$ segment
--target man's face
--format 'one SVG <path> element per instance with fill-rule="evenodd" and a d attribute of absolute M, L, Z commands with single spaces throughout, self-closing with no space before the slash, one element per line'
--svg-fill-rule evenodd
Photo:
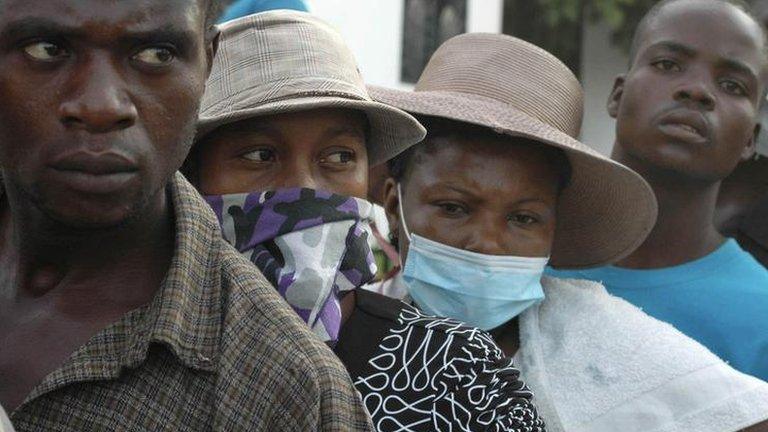
<path fill-rule="evenodd" d="M 152 0 L 130 1 L 89 0 L 3 0 L 0 18 L 0 129 L 0 164 L 9 196 L 29 201 L 47 216 L 68 225 L 84 228 L 116 226 L 141 211 L 164 187 L 185 158 L 192 140 L 197 112 L 212 54 L 212 44 L 206 35 L 205 4 L 197 0 Z"/>
<path fill-rule="evenodd" d="M 626 155 L 656 169 L 684 173 L 692 178 L 707 182 L 720 180 L 733 170 L 739 161 L 753 153 L 759 100 L 763 90 L 762 80 L 765 66 L 764 44 L 758 25 L 745 14 L 731 5 L 718 2 L 683 1 L 665 6 L 648 25 L 640 37 L 633 65 L 626 77 L 617 80 L 609 105 L 609 113 L 617 119 L 617 144 Z"/>

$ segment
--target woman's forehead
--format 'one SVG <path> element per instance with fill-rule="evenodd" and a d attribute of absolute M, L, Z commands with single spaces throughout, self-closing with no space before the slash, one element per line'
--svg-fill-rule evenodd
<path fill-rule="evenodd" d="M 433 138 L 428 144 L 428 148 L 417 150 L 411 169 L 411 179 L 425 186 L 442 182 L 462 183 L 480 188 L 491 188 L 510 189 L 522 184 L 538 184 L 548 189 L 549 184 L 556 186 L 558 182 L 558 173 L 548 158 L 545 146 L 503 137 L 492 139 L 474 139 L 470 137 L 446 136 Z"/>

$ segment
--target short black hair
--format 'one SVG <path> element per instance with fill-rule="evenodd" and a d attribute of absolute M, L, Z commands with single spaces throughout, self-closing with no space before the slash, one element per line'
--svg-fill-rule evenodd
<path fill-rule="evenodd" d="M 660 0 L 652 6 L 639 22 L 636 27 L 631 42 L 629 52 L 629 69 L 633 66 L 642 35 L 645 33 L 646 29 L 649 25 L 660 13 L 666 6 L 683 0 Z M 768 45 L 766 33 L 761 21 L 754 13 L 750 5 L 742 0 L 697 0 L 701 1 L 717 2 L 731 5 L 745 13 L 757 23 L 762 35 L 764 46 Z M 694 0 L 684 0 L 686 1 L 696 1 Z"/>
<path fill-rule="evenodd" d="M 436 145 L 432 140 L 433 138 L 454 135 L 471 136 L 475 137 L 482 136 L 498 136 L 498 133 L 489 128 L 463 122 L 436 117 L 415 115 L 417 119 L 427 129 L 427 135 L 423 141 L 409 148 L 399 155 L 387 162 L 389 175 L 399 183 L 405 183 L 413 164 L 419 163 L 425 156 L 436 151 Z M 572 175 L 572 168 L 567 156 L 563 150 L 552 146 L 540 144 L 533 140 L 521 139 L 521 143 L 539 146 L 544 154 L 547 161 L 558 174 L 558 191 L 561 192 L 570 184 Z"/>

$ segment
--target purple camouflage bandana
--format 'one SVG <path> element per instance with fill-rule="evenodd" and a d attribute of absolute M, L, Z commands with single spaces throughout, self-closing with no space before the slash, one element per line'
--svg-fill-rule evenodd
<path fill-rule="evenodd" d="M 259 268 L 265 276 L 315 333 L 325 341 L 335 342 L 338 338 L 341 319 L 340 294 L 370 282 L 376 273 L 376 265 L 368 241 L 369 222 L 372 216 L 373 205 L 364 200 L 303 188 L 288 188 L 274 191 L 244 194 L 214 195 L 204 197 L 218 217 L 224 238 Z"/>

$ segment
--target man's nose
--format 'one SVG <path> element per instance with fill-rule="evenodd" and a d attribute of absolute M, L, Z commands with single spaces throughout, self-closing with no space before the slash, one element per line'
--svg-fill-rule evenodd
<path fill-rule="evenodd" d="M 676 101 L 683 103 L 695 105 L 697 109 L 712 110 L 715 105 L 715 97 L 712 91 L 706 83 L 699 79 L 691 79 L 684 82 L 676 89 L 674 97 Z"/>
<path fill-rule="evenodd" d="M 126 90 L 127 84 L 108 58 L 100 58 L 96 57 L 77 71 L 68 93 L 68 97 L 60 106 L 60 118 L 65 127 L 84 130 L 91 133 L 107 133 L 128 128 L 135 124 L 138 116 L 137 109 Z"/>

